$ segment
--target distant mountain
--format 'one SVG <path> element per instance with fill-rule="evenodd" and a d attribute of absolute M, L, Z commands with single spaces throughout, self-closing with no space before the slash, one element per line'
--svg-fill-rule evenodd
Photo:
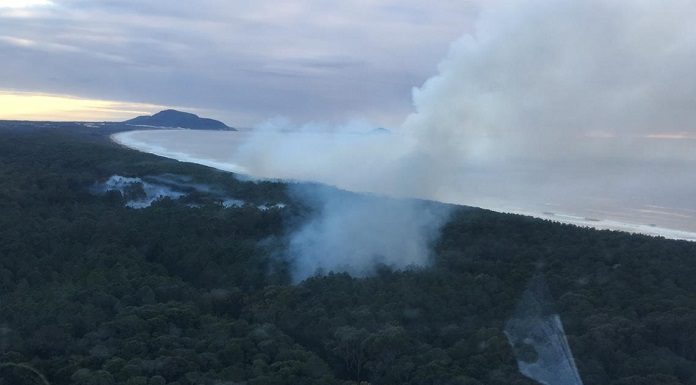
<path fill-rule="evenodd" d="M 125 121 L 124 124 L 178 128 L 198 129 L 221 130 L 231 130 L 236 131 L 236 129 L 228 126 L 222 122 L 217 120 L 206 118 L 202 118 L 194 114 L 170 109 L 161 111 L 151 116 L 141 116 Z"/>

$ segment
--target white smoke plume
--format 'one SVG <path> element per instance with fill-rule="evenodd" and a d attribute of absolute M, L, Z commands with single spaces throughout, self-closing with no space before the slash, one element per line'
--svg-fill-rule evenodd
<path fill-rule="evenodd" d="M 696 188 L 690 176 L 696 161 L 696 76 L 692 76 L 696 65 L 696 2 L 685 0 L 650 1 L 646 0 L 498 0 L 485 2 L 473 31 L 452 44 L 436 75 L 413 91 L 414 112 L 389 135 L 357 135 L 377 125 L 355 124 L 329 129 L 319 126 L 298 126 L 278 121 L 250 136 L 229 161 L 254 176 L 322 182 L 346 189 L 400 197 L 414 197 L 493 208 L 505 207 L 499 202 L 512 202 L 511 206 L 538 212 L 550 202 L 559 207 L 586 207 L 581 216 L 612 215 L 619 219 L 640 215 L 641 224 L 676 224 L 696 230 L 694 195 Z M 325 194 L 320 216 L 309 221 L 291 240 L 299 277 L 306 277 L 315 268 L 356 272 L 369 271 L 368 262 L 376 257 L 397 268 L 428 263 L 428 248 L 443 222 L 402 202 L 376 210 Z M 669 209 L 669 217 L 652 215 Z"/>
<path fill-rule="evenodd" d="M 291 237 L 288 254 L 292 259 L 294 280 L 300 280 L 319 272 L 347 272 L 354 276 L 371 275 L 379 265 L 397 268 L 419 267 L 427 263 L 430 256 L 430 246 L 447 217 L 448 207 L 423 201 L 383 198 L 370 195 L 359 195 L 320 186 L 303 184 L 292 186 L 292 193 L 319 211 Z"/>
<path fill-rule="evenodd" d="M 414 92 L 415 112 L 405 121 L 404 130 L 415 138 L 424 152 L 436 153 L 445 158 L 459 161 L 511 159 L 516 157 L 537 158 L 567 158 L 577 155 L 627 156 L 625 145 L 639 137 L 666 135 L 696 136 L 696 79 L 692 74 L 696 64 L 696 25 L 692 22 L 696 11 L 696 3 L 682 0 L 663 1 L 543 0 L 495 2 L 480 16 L 473 35 L 466 35 L 452 45 L 449 55 L 439 66 L 439 73 Z M 622 142 L 607 140 L 612 138 L 623 138 Z"/>
<path fill-rule="evenodd" d="M 294 127 L 285 121 L 274 121 L 271 128 L 262 126 L 239 148 L 238 158 L 251 175 L 297 180 L 315 180 L 356 191 L 389 194 L 391 198 L 370 194 L 356 194 L 321 185 L 307 184 L 290 185 L 292 196 L 313 210 L 313 216 L 289 236 L 287 255 L 292 264 L 293 280 L 299 281 L 318 273 L 347 272 L 354 276 L 371 275 L 379 265 L 397 269 L 425 266 L 431 259 L 431 245 L 436 239 L 440 228 L 448 218 L 450 207 L 414 199 L 396 198 L 413 196 L 409 190 L 399 190 L 397 172 L 406 172 L 401 166 L 406 147 L 399 136 L 372 132 L 374 125 L 352 124 L 340 127 L 332 127 L 333 133 L 326 134 L 327 127 L 306 126 Z"/>
<path fill-rule="evenodd" d="M 252 174 L 326 182 L 356 191 L 368 191 L 402 197 L 418 197 L 449 201 L 481 191 L 493 191 L 484 175 L 494 173 L 522 179 L 538 179 L 537 190 L 514 192 L 520 194 L 560 195 L 565 182 L 595 166 L 584 163 L 633 159 L 666 158 L 694 159 L 690 146 L 659 144 L 653 139 L 668 136 L 696 137 L 696 26 L 696 3 L 689 1 L 524 0 L 492 2 L 482 12 L 473 33 L 454 42 L 447 57 L 439 64 L 439 73 L 413 92 L 414 111 L 392 135 L 378 136 L 345 134 L 356 127 L 344 127 L 339 134 L 259 134 L 244 146 L 239 158 Z M 404 202 L 371 207 L 361 202 L 344 201 L 328 194 L 323 197 L 321 215 L 294 234 L 291 243 L 300 277 L 305 277 L 315 269 L 369 272 L 369 261 L 378 258 L 393 266 L 422 265 L 428 262 L 428 245 L 446 218 L 435 219 Z M 624 182 L 627 188 L 641 182 L 630 179 Z"/>

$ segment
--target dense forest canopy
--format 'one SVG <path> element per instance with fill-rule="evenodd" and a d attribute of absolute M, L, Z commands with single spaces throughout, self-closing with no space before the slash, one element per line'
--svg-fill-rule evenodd
<path fill-rule="evenodd" d="M 374 276 L 362 278 L 328 272 L 293 285 L 288 274 L 291 261 L 282 258 L 285 235 L 314 209 L 294 200 L 284 183 L 241 181 L 228 173 L 128 150 L 112 144 L 100 130 L 72 124 L 34 125 L 4 122 L 0 134 L 0 384 L 157 385 L 232 384 L 535 384 L 519 373 L 515 357 L 503 330 L 530 278 L 543 275 L 561 318 L 583 382 L 589 385 L 696 385 L 696 244 L 617 232 L 586 229 L 519 216 L 458 207 L 434 246 L 436 252 L 430 266 L 396 271 L 382 265 Z M 142 209 L 126 207 L 126 193 L 95 194 L 92 187 L 116 174 L 135 179 L 167 174 L 182 176 L 246 203 L 224 207 L 219 194 L 190 190 L 184 199 L 161 199 Z"/>

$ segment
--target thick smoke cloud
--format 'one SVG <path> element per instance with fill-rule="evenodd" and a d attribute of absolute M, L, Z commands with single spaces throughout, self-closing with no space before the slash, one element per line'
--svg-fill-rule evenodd
<path fill-rule="evenodd" d="M 696 137 L 696 77 L 692 76 L 696 63 L 696 26 L 693 22 L 696 2 L 679 0 L 660 2 L 644 1 L 563 0 L 559 1 L 528 0 L 497 3 L 488 7 L 478 20 L 474 34 L 464 36 L 452 45 L 449 55 L 439 66 L 439 74 L 414 91 L 415 112 L 404 123 L 405 132 L 417 138 L 420 149 L 458 163 L 526 158 L 556 159 L 584 158 L 588 156 L 635 157 L 642 159 L 654 153 L 645 150 L 650 141 L 636 142 L 638 138 L 681 135 Z"/>
<path fill-rule="evenodd" d="M 400 188 L 407 172 L 403 160 L 408 148 L 403 138 L 397 135 L 374 132 L 374 125 L 359 122 L 331 128 L 314 125 L 294 126 L 287 121 L 277 120 L 259 128 L 237 151 L 235 162 L 241 164 L 250 175 L 291 180 L 313 180 L 356 191 L 389 194 L 391 198 L 380 195 L 351 193 L 331 187 L 309 184 L 291 185 L 291 193 L 299 201 L 313 210 L 313 215 L 289 237 L 287 256 L 291 261 L 294 280 L 298 281 L 318 273 L 347 272 L 354 276 L 371 275 L 379 265 L 397 269 L 425 266 L 431 259 L 431 246 L 449 215 L 450 207 L 414 199 L 396 198 L 413 196 L 409 190 Z M 334 133 L 325 133 L 329 128 Z"/>
<path fill-rule="evenodd" d="M 610 184 L 617 199 L 651 178 L 650 171 L 633 172 L 622 169 L 622 163 L 694 159 L 688 145 L 663 144 L 659 137 L 696 137 L 696 77 L 691 75 L 696 65 L 696 24 L 692 23 L 696 3 L 676 0 L 667 2 L 627 1 L 614 2 L 586 0 L 493 2 L 481 15 L 474 31 L 455 42 L 439 67 L 439 73 L 412 92 L 415 110 L 391 136 L 347 135 L 345 127 L 334 135 L 296 134 L 292 136 L 264 132 L 248 142 L 241 152 L 241 163 L 249 166 L 252 174 L 327 182 L 359 191 L 369 191 L 395 196 L 479 203 L 488 198 L 532 197 L 557 200 L 575 191 L 587 196 L 599 195 Z M 326 193 L 322 195 L 320 215 L 292 236 L 291 245 L 300 278 L 317 268 L 365 273 L 376 256 L 395 267 L 426 264 L 429 244 L 446 217 L 422 213 L 415 202 L 374 205 L 343 200 Z M 600 177 L 591 170 L 608 167 L 613 171 Z M 516 180 L 521 187 L 507 191 Z"/>
<path fill-rule="evenodd" d="M 453 43 L 437 74 L 413 91 L 414 112 L 388 135 L 368 135 L 371 124 L 349 124 L 343 127 L 299 126 L 276 120 L 249 135 L 229 161 L 254 176 L 322 182 L 353 191 L 365 191 L 395 197 L 415 197 L 520 212 L 566 212 L 583 218 L 604 219 L 696 231 L 696 186 L 691 177 L 696 160 L 693 148 L 696 138 L 696 36 L 696 3 L 689 1 L 520 0 L 486 2 L 472 32 Z M 446 219 L 446 214 L 424 212 L 416 201 L 385 204 L 377 207 L 328 194 L 298 194 L 324 208 L 291 237 L 291 253 L 300 279 L 317 268 L 362 274 L 370 271 L 370 261 L 377 258 L 396 268 L 428 264 L 428 246 Z"/>

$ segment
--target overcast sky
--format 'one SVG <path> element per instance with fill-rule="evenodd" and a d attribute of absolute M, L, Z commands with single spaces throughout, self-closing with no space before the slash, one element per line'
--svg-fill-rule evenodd
<path fill-rule="evenodd" d="M 298 122 L 315 121 L 336 122 L 359 118 L 383 125 L 398 125 L 411 110 L 411 90 L 437 72 L 437 64 L 446 54 L 450 43 L 471 30 L 480 8 L 475 2 L 448 0 L 433 3 L 416 0 L 362 0 L 341 2 L 317 0 L 281 1 L 253 1 L 203 0 L 194 2 L 163 0 L 0 0 L 0 92 L 24 92 L 65 95 L 81 98 L 123 102 L 112 106 L 113 110 L 133 111 L 168 106 L 192 109 L 235 125 L 250 126 L 272 117 L 283 116 Z M 144 103 L 143 108 L 134 108 L 133 103 Z"/>

